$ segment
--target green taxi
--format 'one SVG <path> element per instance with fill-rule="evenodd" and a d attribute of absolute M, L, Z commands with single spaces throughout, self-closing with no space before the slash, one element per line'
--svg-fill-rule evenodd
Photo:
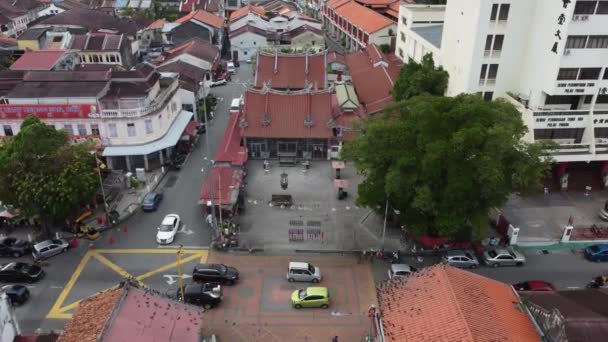
<path fill-rule="evenodd" d="M 293 307 L 297 309 L 304 308 L 328 308 L 330 303 L 330 297 L 328 289 L 325 287 L 307 287 L 306 289 L 302 289 L 294 291 L 291 296 L 291 302 Z"/>

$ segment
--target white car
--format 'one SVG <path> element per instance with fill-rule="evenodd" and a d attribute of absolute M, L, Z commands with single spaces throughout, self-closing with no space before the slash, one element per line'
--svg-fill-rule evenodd
<path fill-rule="evenodd" d="M 227 71 L 232 74 L 235 74 L 236 71 L 235 66 L 233 62 L 228 62 L 227 65 Z"/>
<path fill-rule="evenodd" d="M 180 226 L 181 222 L 179 215 L 175 214 L 167 214 L 158 228 L 157 236 L 156 239 L 158 244 L 164 245 L 165 244 L 169 244 L 173 242 L 176 234 Z"/>
<path fill-rule="evenodd" d="M 226 79 L 225 79 L 221 78 L 223 79 L 219 79 L 215 81 L 213 81 L 211 82 L 210 87 L 222 86 L 223 85 L 227 84 L 227 83 Z"/>

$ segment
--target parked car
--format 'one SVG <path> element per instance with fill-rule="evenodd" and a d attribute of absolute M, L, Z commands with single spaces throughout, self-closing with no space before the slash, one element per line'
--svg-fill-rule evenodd
<path fill-rule="evenodd" d="M 321 281 L 322 279 L 320 268 L 308 263 L 302 262 L 290 262 L 288 267 L 287 278 L 288 282 L 300 281 L 317 283 Z"/>
<path fill-rule="evenodd" d="M 169 244 L 173 242 L 176 234 L 180 226 L 181 221 L 179 215 L 175 214 L 166 215 L 158 228 L 157 237 L 156 236 L 157 243 L 162 245 Z"/>
<path fill-rule="evenodd" d="M 442 259 L 446 263 L 452 266 L 460 268 L 476 268 L 479 266 L 479 262 L 473 251 L 469 250 L 449 250 L 446 254 Z"/>
<path fill-rule="evenodd" d="M 238 281 L 239 277 L 239 273 L 237 269 L 233 267 L 228 266 L 221 264 L 200 264 L 194 267 L 192 275 L 195 282 L 214 283 L 220 283 L 226 285 L 232 285 Z"/>
<path fill-rule="evenodd" d="M 158 192 L 148 192 L 144 197 L 141 204 L 141 207 L 143 211 L 155 211 L 157 210 L 159 205 L 163 198 L 163 194 Z"/>
<path fill-rule="evenodd" d="M 32 248 L 29 242 L 12 237 L 4 237 L 0 239 L 0 256 L 5 256 L 20 257 L 26 254 L 30 253 Z"/>
<path fill-rule="evenodd" d="M 228 62 L 227 65 L 227 72 L 231 74 L 234 74 L 236 71 L 235 66 L 233 62 Z"/>
<path fill-rule="evenodd" d="M 396 279 L 409 276 L 411 274 L 417 271 L 417 269 L 409 265 L 405 264 L 391 264 L 391 266 L 388 272 L 389 279 Z"/>
<path fill-rule="evenodd" d="M 603 261 L 608 261 L 608 244 L 595 244 L 597 245 L 592 245 L 585 248 L 584 253 L 585 258 L 589 260 L 590 261 L 598 262 Z"/>
<path fill-rule="evenodd" d="M 598 215 L 602 220 L 607 221 L 608 221 L 608 201 L 607 201 L 603 204 L 605 205 L 598 210 Z"/>
<path fill-rule="evenodd" d="M 18 262 L 13 262 L 0 267 L 0 281 L 5 282 L 28 282 L 30 283 L 38 281 L 43 278 L 45 274 L 41 267 L 36 265 L 26 263 Z"/>
<path fill-rule="evenodd" d="M 216 79 L 216 80 L 211 82 L 210 87 L 213 87 L 225 85 L 227 84 L 227 80 L 223 78 L 219 78 L 221 79 Z"/>
<path fill-rule="evenodd" d="M 518 252 L 504 248 L 490 248 L 483 253 L 483 257 L 485 264 L 492 267 L 507 266 L 522 266 L 525 262 L 525 256 Z"/>
<path fill-rule="evenodd" d="M 30 293 L 26 286 L 18 284 L 12 285 L 6 285 L 1 288 L 1 291 L 5 293 L 11 305 L 15 306 L 24 304 L 29 298 Z"/>
<path fill-rule="evenodd" d="M 304 308 L 328 308 L 330 303 L 330 297 L 329 292 L 327 287 L 310 287 L 294 291 L 291 296 L 291 302 L 293 307 L 297 309 Z"/>
<path fill-rule="evenodd" d="M 49 240 L 46 240 L 36 244 L 33 247 L 32 254 L 35 260 L 39 260 L 48 258 L 55 255 L 65 252 L 69 249 L 70 245 L 66 240 L 60 239 L 53 239 Z"/>
<path fill-rule="evenodd" d="M 545 281 L 535 280 L 529 280 L 531 281 L 526 281 L 514 284 L 511 286 L 517 291 L 531 291 L 552 292 L 557 291 L 553 284 Z"/>
<path fill-rule="evenodd" d="M 212 283 L 198 284 L 195 283 L 184 286 L 184 296 L 183 300 L 187 303 L 204 307 L 206 309 L 210 309 L 220 304 L 223 299 L 223 291 L 221 285 Z M 180 298 L 181 289 L 177 289 L 175 294 L 177 298 Z"/>

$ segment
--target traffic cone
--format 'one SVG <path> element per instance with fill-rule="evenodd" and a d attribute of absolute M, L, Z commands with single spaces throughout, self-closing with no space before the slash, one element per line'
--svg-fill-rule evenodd
<path fill-rule="evenodd" d="M 110 245 L 113 245 L 115 242 L 114 238 L 112 237 L 110 237 L 109 242 Z"/>
<path fill-rule="evenodd" d="M 129 232 L 128 231 L 128 227 L 126 226 L 124 226 L 123 231 L 125 233 Z"/>

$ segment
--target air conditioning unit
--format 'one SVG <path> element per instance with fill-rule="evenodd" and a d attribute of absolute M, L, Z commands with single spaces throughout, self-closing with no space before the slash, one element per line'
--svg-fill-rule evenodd
<path fill-rule="evenodd" d="M 579 20 L 579 16 L 575 15 L 576 16 L 573 16 L 572 20 L 574 21 L 578 21 Z"/>
<path fill-rule="evenodd" d="M 583 21 L 587 21 L 589 18 L 589 16 L 587 15 L 583 15 L 585 16 L 581 16 L 580 19 Z"/>
<path fill-rule="evenodd" d="M 570 49 L 565 49 L 563 55 L 570 55 L 571 52 Z"/>

